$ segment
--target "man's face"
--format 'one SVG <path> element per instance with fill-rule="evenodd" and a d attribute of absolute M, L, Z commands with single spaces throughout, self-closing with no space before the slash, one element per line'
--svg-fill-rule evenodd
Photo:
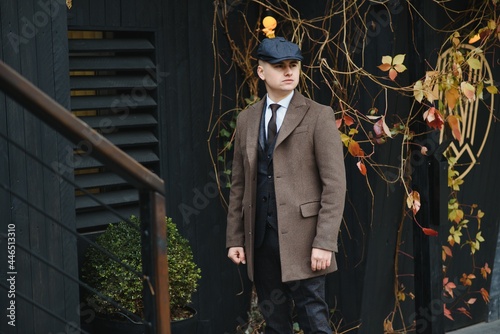
<path fill-rule="evenodd" d="M 286 95 L 295 89 L 299 83 L 300 69 L 300 62 L 296 60 L 285 60 L 275 64 L 271 64 L 263 61 L 259 61 L 259 65 L 257 69 L 257 72 L 260 78 L 265 81 L 268 93 L 280 96 Z"/>

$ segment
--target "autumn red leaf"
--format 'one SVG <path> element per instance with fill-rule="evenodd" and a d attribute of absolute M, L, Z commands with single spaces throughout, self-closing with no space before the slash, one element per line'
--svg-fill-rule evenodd
<path fill-rule="evenodd" d="M 447 310 L 446 304 L 443 304 L 444 310 L 443 308 L 443 312 L 444 316 L 445 316 L 449 319 L 453 321 L 454 321 L 453 317 L 451 316 L 451 312 L 448 308 Z"/>
<path fill-rule="evenodd" d="M 459 307 L 461 308 L 457 308 L 457 312 L 458 311 L 463 314 L 470 318 L 471 320 L 472 318 L 472 317 L 469 311 L 463 307 Z"/>
<path fill-rule="evenodd" d="M 460 141 L 461 139 L 460 125 L 460 121 L 458 117 L 454 115 L 450 115 L 447 119 L 453 135 L 456 140 Z"/>
<path fill-rule="evenodd" d="M 426 111 L 423 116 L 424 119 L 431 128 L 440 129 L 441 129 L 444 123 L 444 121 L 439 111 L 434 107 L 432 107 Z"/>
<path fill-rule="evenodd" d="M 453 289 L 457 288 L 456 287 L 455 283 L 451 282 L 449 282 L 449 280 L 446 276 L 443 280 L 443 283 L 445 291 L 452 297 L 453 297 Z"/>
<path fill-rule="evenodd" d="M 367 170 L 365 165 L 362 161 L 358 161 L 357 164 L 357 166 L 359 170 L 362 175 L 366 176 Z"/>
<path fill-rule="evenodd" d="M 392 67 L 389 71 L 389 78 L 394 81 L 397 76 L 398 72 L 393 68 Z"/>
<path fill-rule="evenodd" d="M 336 119 L 336 124 L 338 130 L 342 124 L 342 119 L 340 118 L 338 119 Z"/>
<path fill-rule="evenodd" d="M 428 228 L 422 228 L 422 232 L 423 231 L 425 235 L 432 236 L 438 236 L 438 232 L 436 230 Z"/>
<path fill-rule="evenodd" d="M 445 261 L 447 257 L 453 257 L 451 248 L 443 245 L 442 248 L 442 260 Z"/>
<path fill-rule="evenodd" d="M 354 140 L 350 140 L 348 148 L 349 153 L 353 156 L 356 157 L 362 157 L 364 156 L 364 152 L 361 148 L 359 144 L 359 143 Z"/>
<path fill-rule="evenodd" d="M 483 299 L 486 303 L 489 303 L 490 299 L 489 298 L 489 294 L 487 290 L 483 288 L 481 288 L 480 291 L 481 294 Z"/>
<path fill-rule="evenodd" d="M 490 269 L 488 263 L 484 263 L 486 264 L 481 268 L 481 274 L 485 280 L 486 278 L 487 280 L 487 275 L 490 274 L 491 274 L 491 267 Z"/>
<path fill-rule="evenodd" d="M 354 124 L 354 122 L 353 118 L 349 117 L 351 116 L 345 115 L 344 114 L 343 119 L 344 121 L 347 126 L 349 126 L 353 124 Z"/>
<path fill-rule="evenodd" d="M 464 272 L 462 275 L 462 278 L 460 278 L 460 282 L 465 286 L 471 286 L 472 284 L 472 279 L 474 279 L 477 277 L 473 274 L 466 275 Z"/>

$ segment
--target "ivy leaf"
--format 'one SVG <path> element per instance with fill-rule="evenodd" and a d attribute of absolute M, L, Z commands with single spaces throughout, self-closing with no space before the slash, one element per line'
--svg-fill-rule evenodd
<path fill-rule="evenodd" d="M 418 80 L 414 85 L 413 89 L 413 93 L 414 97 L 420 104 L 423 99 L 424 95 L 423 85 L 421 80 Z"/>
<path fill-rule="evenodd" d="M 445 290 L 452 298 L 453 296 L 453 289 L 457 288 L 456 287 L 455 283 L 449 281 L 449 280 L 446 276 L 443 280 L 444 291 Z"/>
<path fill-rule="evenodd" d="M 481 288 L 480 291 L 481 294 L 483 299 L 486 303 L 489 303 L 490 299 L 489 298 L 489 294 L 487 290 L 483 288 Z"/>
<path fill-rule="evenodd" d="M 443 306 L 444 307 L 443 312 L 444 316 L 445 316 L 449 319 L 453 321 L 454 321 L 453 317 L 451 315 L 451 311 L 448 309 L 447 308 L 445 303 Z"/>
<path fill-rule="evenodd" d="M 498 94 L 498 88 L 495 86 L 491 85 L 491 86 L 486 87 L 486 90 L 491 94 Z"/>
<path fill-rule="evenodd" d="M 463 307 L 459 307 L 461 308 L 457 308 L 457 312 L 458 311 L 465 315 L 471 319 L 472 319 L 472 317 L 469 311 Z"/>
<path fill-rule="evenodd" d="M 458 90 L 454 87 L 452 87 L 445 92 L 446 103 L 447 103 L 449 109 L 452 110 L 454 109 L 458 100 L 460 96 Z"/>
<path fill-rule="evenodd" d="M 464 82 L 461 83 L 461 90 L 464 95 L 468 100 L 469 102 L 473 102 L 475 99 L 475 90 L 473 86 L 469 83 L 464 81 Z"/>
<path fill-rule="evenodd" d="M 359 144 L 359 143 L 352 139 L 351 139 L 348 146 L 348 150 L 351 155 L 355 157 L 363 157 L 364 155 L 364 153 Z"/>
<path fill-rule="evenodd" d="M 425 111 L 423 115 L 424 119 L 431 128 L 440 129 L 441 129 L 444 123 L 444 121 L 440 113 L 435 107 L 432 107 Z"/>
<path fill-rule="evenodd" d="M 412 191 L 412 192 L 408 194 L 407 201 L 407 206 L 412 209 L 414 216 L 418 212 L 421 206 L 420 198 L 420 194 L 416 191 Z"/>
<path fill-rule="evenodd" d="M 357 166 L 359 170 L 362 175 L 366 176 L 367 172 L 366 166 L 365 165 L 362 161 L 358 161 L 357 164 Z"/>
<path fill-rule="evenodd" d="M 455 229 L 455 226 L 452 226 L 449 231 L 450 233 L 450 235 L 448 237 L 448 242 L 449 242 L 452 247 L 455 243 L 460 244 L 462 234 L 461 232 L 461 228 L 459 228 Z"/>
<path fill-rule="evenodd" d="M 400 65 L 404 62 L 405 56 L 405 54 L 399 54 L 397 55 L 396 55 L 392 61 L 392 64 L 396 65 Z"/>
<path fill-rule="evenodd" d="M 447 246 L 443 245 L 442 248 L 442 258 L 443 262 L 445 261 L 447 257 L 453 257 L 451 248 Z"/>
<path fill-rule="evenodd" d="M 448 119 L 448 123 L 452 131 L 453 136 L 456 140 L 460 141 L 461 139 L 461 135 L 459 123 L 459 117 L 455 115 L 449 115 L 447 121 Z"/>
<path fill-rule="evenodd" d="M 482 68 L 481 63 L 477 58 L 470 58 L 466 60 L 468 64 L 472 69 L 479 70 Z"/>
<path fill-rule="evenodd" d="M 389 77 L 393 82 L 397 76 L 398 72 L 393 68 L 392 67 L 389 71 Z"/>
<path fill-rule="evenodd" d="M 487 279 L 488 274 L 491 274 L 491 267 L 490 269 L 488 263 L 484 263 L 486 264 L 481 268 L 481 274 L 485 280 L 486 279 Z"/>
<path fill-rule="evenodd" d="M 477 277 L 473 274 L 465 275 L 467 274 L 463 273 L 461 278 L 460 281 L 464 286 L 471 286 L 472 284 L 472 280 L 476 278 Z"/>
<path fill-rule="evenodd" d="M 436 230 L 429 228 L 422 228 L 422 232 L 423 231 L 425 235 L 430 236 L 438 236 L 438 232 Z"/>

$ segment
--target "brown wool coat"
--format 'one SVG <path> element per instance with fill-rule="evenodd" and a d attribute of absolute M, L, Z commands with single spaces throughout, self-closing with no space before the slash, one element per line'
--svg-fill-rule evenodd
<path fill-rule="evenodd" d="M 313 272 L 310 267 L 311 251 L 313 247 L 338 252 L 337 240 L 343 212 L 346 187 L 342 145 L 332 109 L 306 98 L 296 91 L 293 96 L 277 138 L 273 157 L 274 179 L 276 196 L 282 277 L 283 282 L 308 278 L 335 271 L 337 267 L 334 253 L 331 266 L 325 270 Z M 254 236 L 257 178 L 257 156 L 260 119 L 265 98 L 239 114 L 237 121 L 232 169 L 232 182 L 227 223 L 226 244 L 227 248 L 240 246 L 244 247 L 248 268 L 249 279 L 253 281 L 253 270 Z"/>

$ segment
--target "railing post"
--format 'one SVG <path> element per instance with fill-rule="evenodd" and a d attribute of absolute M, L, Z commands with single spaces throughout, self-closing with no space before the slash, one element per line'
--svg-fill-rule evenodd
<path fill-rule="evenodd" d="M 169 290 L 168 271 L 167 254 L 165 200 L 164 196 L 154 191 L 145 191 L 140 191 L 142 250 L 142 258 L 144 281 L 144 285 L 143 296 L 145 319 L 151 326 L 146 326 L 146 334 L 170 334 L 170 319 Z"/>

